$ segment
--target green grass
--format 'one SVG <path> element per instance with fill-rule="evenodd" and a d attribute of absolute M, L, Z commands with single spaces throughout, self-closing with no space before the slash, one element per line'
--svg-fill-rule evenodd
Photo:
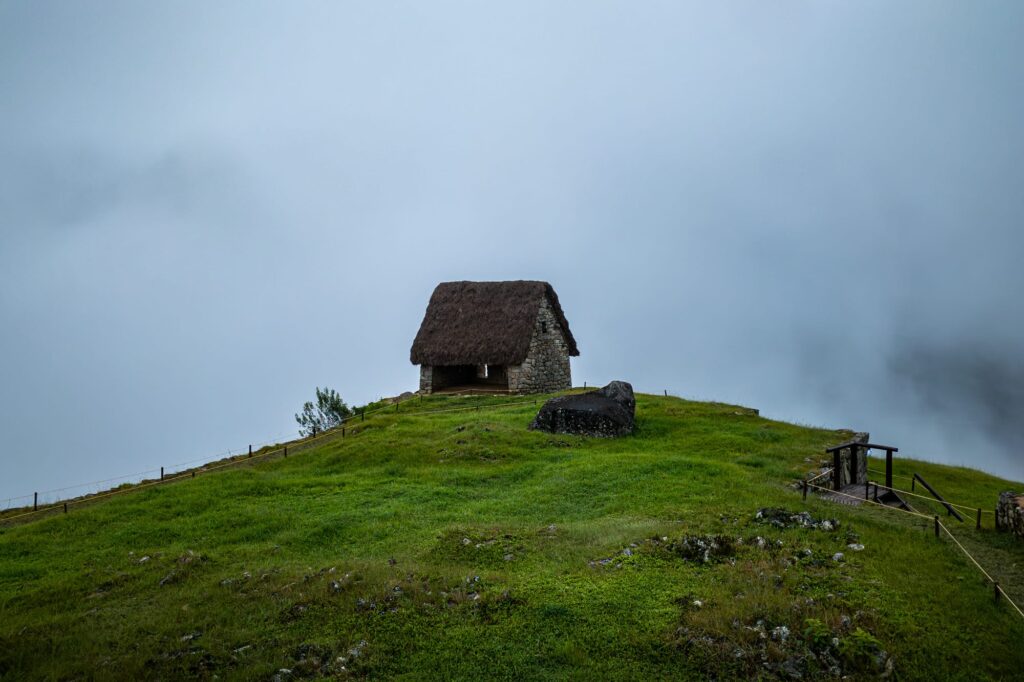
<path fill-rule="evenodd" d="M 875 679 L 888 659 L 896 679 L 1009 679 L 1024 669 L 1024 620 L 992 599 L 991 589 L 949 539 L 936 540 L 926 522 L 878 508 L 855 509 L 802 498 L 791 486 L 849 434 L 764 420 L 745 408 L 640 395 L 636 435 L 611 441 L 527 432 L 534 404 L 419 416 L 384 411 L 366 420 L 363 431 L 278 460 L 128 493 L 41 521 L 0 529 L 0 679 L 110 679 L 169 678 L 270 679 L 282 668 L 294 675 L 423 679 L 773 679 L 795 669 L 808 678 L 829 678 L 831 665 L 852 678 Z M 1024 603 L 1024 544 L 991 530 L 991 514 L 981 532 L 951 521 L 951 528 L 1019 601 Z M 975 471 L 897 459 L 896 473 L 919 472 L 950 500 L 991 510 L 1000 490 L 1022 487 Z M 841 521 L 837 530 L 771 527 L 754 519 L 760 507 L 779 507 Z M 682 540 L 713 535 L 732 547 L 708 563 L 688 559 Z M 505 402 L 500 398 L 431 398 L 408 407 L 412 410 Z M 852 539 L 866 545 L 859 553 L 845 548 Z"/>

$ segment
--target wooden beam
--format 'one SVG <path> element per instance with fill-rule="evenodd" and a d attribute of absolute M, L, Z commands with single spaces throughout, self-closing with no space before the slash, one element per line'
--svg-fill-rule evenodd
<path fill-rule="evenodd" d="M 916 472 L 913 477 L 922 483 L 922 484 L 939 502 L 945 506 L 949 514 L 950 514 L 957 518 L 960 522 L 964 522 L 964 518 L 948 503 L 921 477 Z"/>
<path fill-rule="evenodd" d="M 833 480 L 834 490 L 839 491 L 841 488 L 841 481 L 840 454 L 839 450 L 833 451 Z"/>
<path fill-rule="evenodd" d="M 892 473 L 892 460 L 893 450 L 886 450 L 886 487 L 891 490 L 893 484 L 892 483 L 893 474 Z"/>
<path fill-rule="evenodd" d="M 884 450 L 895 452 L 899 450 L 897 447 L 870 443 L 863 443 L 855 441 L 849 441 L 826 449 L 826 453 L 830 453 L 834 451 L 848 448 L 855 444 L 860 448 Z"/>

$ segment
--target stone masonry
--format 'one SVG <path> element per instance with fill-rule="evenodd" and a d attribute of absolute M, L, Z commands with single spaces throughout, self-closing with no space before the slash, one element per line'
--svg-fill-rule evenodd
<path fill-rule="evenodd" d="M 867 479 L 867 451 L 863 448 L 858 448 L 857 457 L 857 472 L 850 472 L 850 448 L 845 448 L 840 451 L 841 485 L 845 486 L 852 483 L 863 484 Z M 859 432 L 854 434 L 852 441 L 858 443 L 869 443 L 869 434 L 865 432 Z"/>
<path fill-rule="evenodd" d="M 519 393 L 554 392 L 571 388 L 571 373 L 568 346 L 562 332 L 561 327 L 546 297 L 541 303 L 526 359 L 519 365 L 508 366 L 508 377 L 509 393 Z M 421 387 L 424 378 L 421 370 Z"/>
<path fill-rule="evenodd" d="M 1007 491 L 1000 494 L 996 512 L 996 525 L 999 530 L 1012 532 L 1020 538 L 1024 538 L 1024 493 L 1017 493 Z"/>

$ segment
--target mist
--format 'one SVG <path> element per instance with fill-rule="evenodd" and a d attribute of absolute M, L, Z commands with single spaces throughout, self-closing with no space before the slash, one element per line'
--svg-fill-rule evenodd
<path fill-rule="evenodd" d="M 639 390 L 749 405 L 772 419 L 865 431 L 910 457 L 973 467 L 1023 481 L 1024 292 L 1024 122 L 1024 8 L 1017 3 L 781 3 L 518 4 L 500 9 L 468 3 L 262 4 L 0 3 L 0 398 L 0 499 L 205 459 L 295 434 L 294 414 L 317 386 L 331 385 L 353 404 L 417 388 L 408 351 L 434 285 L 449 280 L 543 279 L 554 285 L 581 349 L 572 367 L 575 384 L 628 380 Z"/>

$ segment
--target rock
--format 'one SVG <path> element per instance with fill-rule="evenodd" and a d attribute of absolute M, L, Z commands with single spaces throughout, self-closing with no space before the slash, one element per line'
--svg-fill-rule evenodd
<path fill-rule="evenodd" d="M 852 543 L 847 545 L 848 549 L 855 551 L 860 551 L 864 550 L 865 546 L 859 543 Z"/>
<path fill-rule="evenodd" d="M 792 657 L 788 657 L 781 665 L 779 670 L 791 679 L 803 679 L 803 673 L 801 672 L 800 659 Z"/>
<path fill-rule="evenodd" d="M 514 555 L 510 553 L 504 555 L 503 558 L 504 561 L 509 562 L 513 560 L 514 560 Z"/>
<path fill-rule="evenodd" d="M 832 560 L 836 562 L 840 562 L 844 561 L 844 554 L 840 552 L 838 552 L 833 555 Z"/>
<path fill-rule="evenodd" d="M 586 393 L 553 398 L 544 404 L 530 425 L 530 429 L 558 433 L 602 437 L 616 437 L 632 433 L 635 423 L 635 399 L 632 387 L 628 382 L 614 381 L 601 389 Z"/>
<path fill-rule="evenodd" d="M 143 564 L 149 561 L 150 560 L 150 556 L 146 555 L 146 556 L 141 557 L 138 561 L 139 564 Z"/>
<path fill-rule="evenodd" d="M 817 520 L 808 511 L 793 512 L 780 508 L 760 508 L 755 515 L 755 520 L 783 529 L 795 527 L 811 528 L 829 531 L 839 527 L 839 521 L 835 519 L 827 519 Z"/>
<path fill-rule="evenodd" d="M 1024 539 L 1024 494 L 1008 491 L 1000 494 L 999 500 L 996 509 L 996 515 L 995 520 L 997 529 L 1011 532 Z"/>
<path fill-rule="evenodd" d="M 789 638 L 790 632 L 789 628 L 786 626 L 778 626 L 772 630 L 771 635 L 772 639 L 777 641 L 784 642 Z"/>

